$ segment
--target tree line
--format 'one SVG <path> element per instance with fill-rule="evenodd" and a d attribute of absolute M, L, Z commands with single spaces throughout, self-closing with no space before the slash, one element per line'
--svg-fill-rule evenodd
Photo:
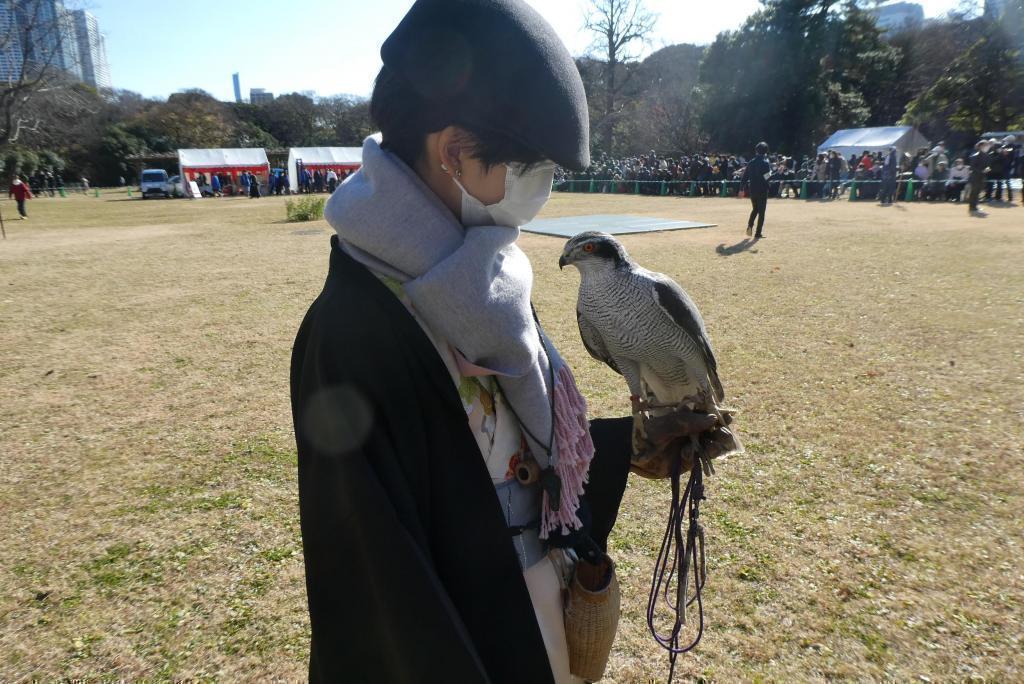
<path fill-rule="evenodd" d="M 736 30 L 720 33 L 710 46 L 675 45 L 656 51 L 644 60 L 621 60 L 622 47 L 642 43 L 650 34 L 653 21 L 640 0 L 591 0 L 589 27 L 596 35 L 591 55 L 578 61 L 590 102 L 593 137 L 599 150 L 617 157 L 655 151 L 668 154 L 699 151 L 748 152 L 762 139 L 774 149 L 793 155 L 809 154 L 835 130 L 865 126 L 916 125 L 928 138 L 965 146 L 986 130 L 1024 130 L 1024 0 L 1006 0 L 998 17 L 968 4 L 941 19 L 887 33 L 878 28 L 864 0 L 768 0 Z"/>
<path fill-rule="evenodd" d="M 133 182 L 136 171 L 132 156 L 173 152 L 180 148 L 259 147 L 274 148 L 301 146 L 358 145 L 372 132 L 368 114 L 368 104 L 364 99 L 341 96 L 314 99 L 298 93 L 284 95 L 262 105 L 222 102 L 200 89 L 177 93 L 164 100 L 145 98 L 128 90 L 101 94 L 82 84 L 69 84 L 65 89 L 78 94 L 70 106 L 66 97 L 54 102 L 51 93 L 40 93 L 34 98 L 43 126 L 3 149 L 2 161 L 9 172 L 16 168 L 29 175 L 38 169 L 68 170 L 87 177 L 94 184 L 113 185 L 121 178 Z"/>
<path fill-rule="evenodd" d="M 640 0 L 592 0 L 582 25 L 596 37 L 589 54 L 576 60 L 590 101 L 593 151 L 619 157 L 654 151 L 666 154 L 701 151 L 746 152 L 763 139 L 777 151 L 805 155 L 837 128 L 912 123 L 933 140 L 943 139 L 957 147 L 987 130 L 1024 129 L 1024 0 L 1007 0 L 1000 16 L 963 10 L 936 21 L 887 34 L 878 29 L 862 0 L 768 0 L 736 30 L 721 33 L 710 46 L 671 45 L 638 60 L 637 55 L 657 21 Z M 293 92 L 263 104 L 222 102 L 199 89 L 177 93 L 164 100 L 145 98 L 128 90 L 100 93 L 83 84 L 64 80 L 58 70 L 27 64 L 21 77 L 0 84 L 0 154 L 5 173 L 68 169 L 102 185 L 135 178 L 130 156 L 194 147 L 279 147 L 359 144 L 372 131 L 366 99 L 346 96 L 315 98 Z"/>

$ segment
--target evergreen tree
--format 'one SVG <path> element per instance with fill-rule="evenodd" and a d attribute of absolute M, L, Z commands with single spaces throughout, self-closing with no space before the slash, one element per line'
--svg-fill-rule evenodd
<path fill-rule="evenodd" d="M 772 147 L 798 154 L 811 151 L 822 138 L 836 128 L 865 125 L 871 121 L 873 106 L 883 98 L 898 77 L 899 50 L 886 44 L 871 18 L 851 0 L 841 5 L 833 0 L 763 0 L 763 8 L 749 18 L 738 31 L 720 34 L 709 50 L 701 69 L 701 83 L 708 97 L 703 121 L 714 148 L 747 151 L 759 140 L 767 140 Z"/>
<path fill-rule="evenodd" d="M 1020 37 L 1010 34 L 1001 21 L 988 17 L 982 19 L 983 35 L 964 52 L 949 62 L 942 74 L 935 82 L 908 105 L 904 122 L 930 128 L 934 135 L 943 135 L 948 131 L 959 131 L 976 135 L 987 131 L 1017 129 L 1024 126 L 1024 65 L 1021 58 L 1021 48 L 1014 42 Z"/>

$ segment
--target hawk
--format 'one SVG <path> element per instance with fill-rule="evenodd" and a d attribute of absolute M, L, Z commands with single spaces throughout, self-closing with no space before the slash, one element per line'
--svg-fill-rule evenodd
<path fill-rule="evenodd" d="M 718 365 L 702 318 L 694 303 L 680 285 L 663 274 L 644 269 L 631 259 L 622 245 L 611 235 L 599 232 L 584 232 L 568 240 L 559 261 L 560 269 L 570 264 L 579 270 L 581 277 L 577 306 L 577 320 L 583 343 L 592 357 L 605 363 L 624 378 L 630 390 L 634 417 L 634 452 L 639 458 L 649 444 L 647 432 L 651 417 L 664 416 L 685 408 L 717 417 L 714 426 L 699 437 L 688 437 L 692 456 L 702 456 L 701 461 L 742 451 L 743 447 L 729 427 L 732 412 L 722 406 L 725 393 L 718 375 Z"/>

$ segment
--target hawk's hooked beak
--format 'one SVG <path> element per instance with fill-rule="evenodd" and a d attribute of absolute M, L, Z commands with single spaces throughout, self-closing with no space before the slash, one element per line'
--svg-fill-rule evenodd
<path fill-rule="evenodd" d="M 561 255 L 559 259 L 559 267 L 561 271 L 567 263 L 568 263 L 564 255 Z"/>

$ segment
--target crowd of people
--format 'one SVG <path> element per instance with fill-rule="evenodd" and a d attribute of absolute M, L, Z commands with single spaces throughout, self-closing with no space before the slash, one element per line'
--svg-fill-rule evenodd
<path fill-rule="evenodd" d="M 340 173 L 333 168 L 329 168 L 325 171 L 315 167 L 311 172 L 309 168 L 303 168 L 300 173 L 299 184 L 299 192 L 305 194 L 326 192 L 333 193 L 337 186 L 354 172 L 350 169 L 342 169 Z"/>
<path fill-rule="evenodd" d="M 260 198 L 262 181 L 252 172 L 244 172 L 238 175 L 237 189 L 233 187 L 234 181 L 230 176 L 213 174 L 208 178 L 203 172 L 197 175 L 196 182 L 204 194 L 218 197 L 224 194 L 246 195 L 252 198 Z M 337 170 L 330 168 L 323 170 L 316 168 L 300 168 L 298 172 L 298 194 L 331 193 L 354 171 L 350 169 Z M 287 169 L 272 169 L 265 185 L 267 195 L 292 195 Z"/>
<path fill-rule="evenodd" d="M 767 181 L 769 198 L 836 199 L 847 194 L 851 199 L 877 200 L 884 204 L 900 200 L 967 203 L 977 212 L 979 202 L 1014 202 L 1012 180 L 1024 178 L 1024 144 L 1011 135 L 1001 139 L 980 140 L 972 150 L 952 156 L 941 141 L 933 147 L 900 153 L 894 146 L 885 151 L 864 151 L 846 158 L 837 151 L 822 152 L 814 156 L 795 157 L 778 154 L 766 156 L 770 171 Z M 737 196 L 745 193 L 742 180 L 750 160 L 741 154 L 706 153 L 666 156 L 652 150 L 649 154 L 618 158 L 598 154 L 589 168 L 578 173 L 557 168 L 554 189 L 558 191 L 697 196 Z M 255 174 L 243 172 L 236 181 L 229 176 L 199 174 L 196 181 L 204 195 L 236 194 L 256 198 L 261 197 L 261 182 Z M 354 171 L 313 168 L 298 169 L 298 190 L 299 194 L 331 193 Z M 36 196 L 63 194 L 65 185 L 62 174 L 42 168 L 30 176 L 20 175 L 12 188 L 24 183 L 24 191 Z M 267 178 L 266 190 L 269 195 L 291 194 L 288 171 L 274 168 Z M 88 179 L 82 178 L 74 189 L 88 191 Z M 972 184 L 978 186 L 978 196 L 973 203 L 969 197 Z"/>
<path fill-rule="evenodd" d="M 90 188 L 89 179 L 82 177 L 65 181 L 65 172 L 55 169 L 41 168 L 30 174 L 18 173 L 16 177 L 26 184 L 27 188 L 36 196 L 42 197 L 47 195 L 53 197 L 59 194 L 63 195 L 66 191 L 88 192 Z"/>
<path fill-rule="evenodd" d="M 260 179 L 256 174 L 250 171 L 241 171 L 237 176 L 237 181 L 233 175 L 213 173 L 208 176 L 202 172 L 195 175 L 194 180 L 201 194 L 205 196 L 220 197 L 226 195 L 246 196 L 253 200 L 262 196 Z M 268 194 L 281 194 L 281 186 L 280 179 L 271 174 L 268 179 Z M 283 184 L 288 185 L 286 176 Z"/>
<path fill-rule="evenodd" d="M 27 183 L 28 186 L 35 195 L 42 195 L 48 192 L 50 196 L 54 196 L 60 192 L 65 186 L 63 175 L 50 170 L 41 170 L 27 177 L 22 176 L 21 180 Z"/>
<path fill-rule="evenodd" d="M 987 147 L 982 160 L 969 152 L 952 156 L 942 141 L 932 147 L 901 153 L 893 146 L 887 151 L 866 151 L 846 157 L 834 150 L 803 158 L 774 154 L 767 158 L 770 168 L 769 197 L 833 199 L 855 192 L 855 199 L 876 200 L 886 203 L 904 199 L 958 202 L 965 200 L 973 165 L 983 174 L 984 201 L 1003 201 L 1013 202 L 1011 179 L 1024 177 L 1024 150 L 1012 135 L 1000 140 L 983 141 Z M 598 156 L 587 171 L 572 173 L 560 168 L 556 173 L 555 189 L 565 191 L 703 196 L 738 195 L 741 190 L 741 180 L 750 160 L 743 156 L 718 153 L 665 156 L 651 153 L 625 158 Z"/>
<path fill-rule="evenodd" d="M 16 201 L 19 217 L 22 221 L 28 218 L 26 201 L 32 199 L 48 195 L 53 198 L 58 194 L 65 196 L 65 183 L 61 173 L 50 170 L 41 170 L 30 175 L 18 173 L 12 176 L 8 191 L 8 198 Z M 89 189 L 89 180 L 83 177 L 74 187 L 85 194 Z"/>

